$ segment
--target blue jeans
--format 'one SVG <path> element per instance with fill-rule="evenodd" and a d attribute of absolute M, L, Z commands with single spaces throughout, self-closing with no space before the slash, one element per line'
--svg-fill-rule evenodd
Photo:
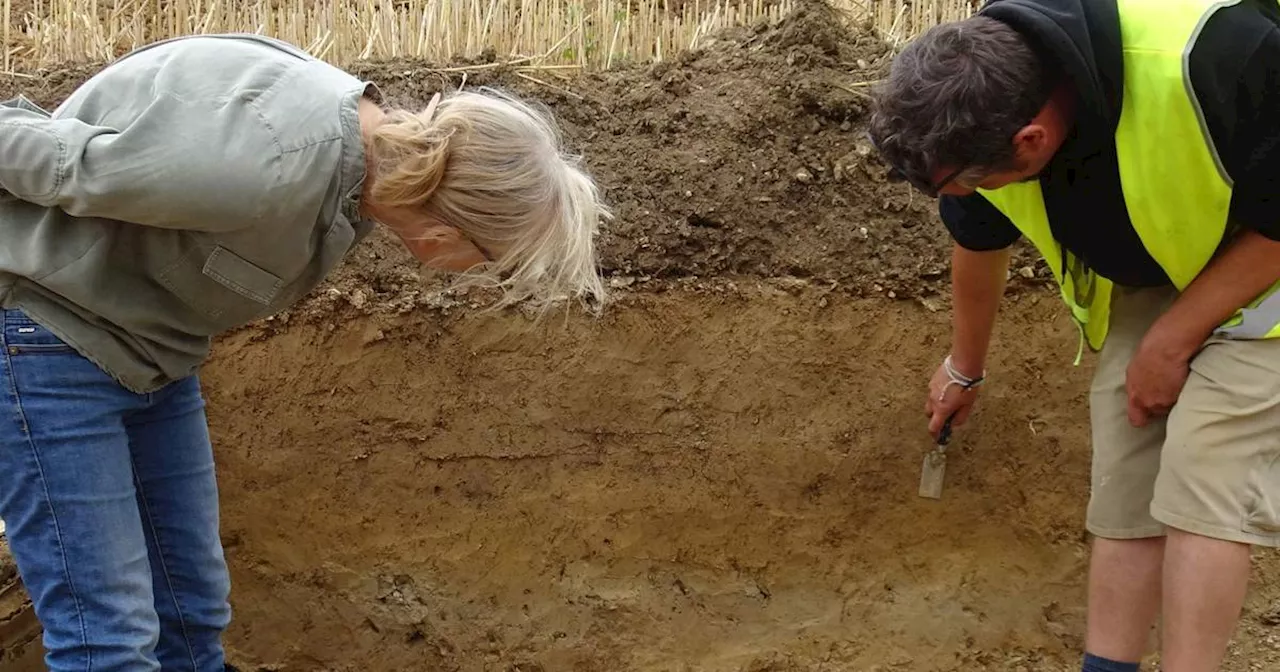
<path fill-rule="evenodd" d="M 20 311 L 3 310 L 0 367 L 0 512 L 14 557 L 44 629 L 45 661 L 51 672 L 224 671 L 221 635 L 230 620 L 230 583 L 219 536 L 218 500 L 211 446 L 199 383 L 193 376 L 150 394 L 132 393 Z"/>

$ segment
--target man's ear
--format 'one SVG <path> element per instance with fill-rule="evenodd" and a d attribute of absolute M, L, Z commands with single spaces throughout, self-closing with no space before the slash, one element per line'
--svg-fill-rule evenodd
<path fill-rule="evenodd" d="M 1049 138 L 1047 130 L 1043 125 L 1032 123 L 1021 128 L 1014 136 L 1013 140 L 1015 156 L 1028 157 L 1039 156 L 1047 147 Z"/>

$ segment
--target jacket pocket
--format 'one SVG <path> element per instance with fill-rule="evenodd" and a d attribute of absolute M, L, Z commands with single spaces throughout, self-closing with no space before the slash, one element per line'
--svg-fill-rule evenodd
<path fill-rule="evenodd" d="M 203 265 L 203 273 L 217 282 L 243 296 L 265 306 L 272 302 L 283 284 L 281 278 L 251 263 L 222 246 L 216 246 Z"/>
<path fill-rule="evenodd" d="M 253 263 L 223 245 L 196 241 L 176 262 L 165 268 L 159 276 L 160 283 L 191 308 L 209 321 L 215 330 L 231 328 L 267 315 L 285 282 L 281 277 Z"/>

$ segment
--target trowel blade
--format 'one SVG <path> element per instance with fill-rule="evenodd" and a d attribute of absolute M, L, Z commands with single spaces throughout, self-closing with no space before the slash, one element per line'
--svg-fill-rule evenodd
<path fill-rule="evenodd" d="M 946 454 L 943 446 L 939 446 L 926 454 L 923 462 L 919 490 L 919 495 L 926 498 L 937 499 L 941 498 L 945 476 L 946 462 Z"/>
<path fill-rule="evenodd" d="M 936 446 L 925 455 L 922 467 L 919 494 L 923 498 L 940 499 L 942 493 L 946 467 L 946 447 L 950 440 L 952 428 L 952 423 L 955 417 L 954 413 L 944 423 L 938 437 Z"/>

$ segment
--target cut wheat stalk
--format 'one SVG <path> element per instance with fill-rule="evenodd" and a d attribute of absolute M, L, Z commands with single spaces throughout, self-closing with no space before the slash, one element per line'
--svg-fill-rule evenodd
<path fill-rule="evenodd" d="M 515 75 L 520 78 L 563 93 L 579 100 L 585 100 L 585 97 L 582 95 L 564 88 L 547 82 L 543 80 L 539 79 L 520 71 L 516 71 Z"/>
<path fill-rule="evenodd" d="M 181 35 L 232 32 L 256 33 L 286 40 L 329 62 L 344 64 L 358 60 L 411 58 L 445 63 L 460 58 L 472 58 L 489 49 L 502 60 L 533 57 L 533 62 L 585 69 L 610 68 L 617 64 L 661 60 L 688 49 L 695 49 L 723 28 L 779 20 L 789 14 L 798 0 L 685 0 L 677 11 L 669 0 L 104 0 L 34 0 L 34 6 L 23 17 L 14 17 L 14 0 L 3 0 L 5 45 L 22 39 L 22 51 L 5 51 L 0 67 L 12 72 L 73 62 L 101 62 L 150 42 Z M 976 8 L 978 0 L 830 0 L 834 7 L 856 21 L 868 23 L 894 50 L 937 23 L 968 17 Z"/>
<path fill-rule="evenodd" d="M 616 63 L 661 59 L 683 49 L 696 47 L 705 35 L 731 25 L 779 17 L 789 12 L 795 0 L 751 0 L 689 1 L 677 12 L 667 0 L 408 0 L 262 0 L 108 0 L 100 5 L 100 0 L 37 0 L 25 33 L 31 45 L 19 59 L 9 59 L 7 69 L 45 66 L 68 62 L 108 60 L 143 44 L 180 35 L 231 32 L 259 33 L 286 40 L 334 63 L 368 59 L 414 58 L 441 61 L 474 56 L 489 48 L 504 58 L 546 53 L 544 60 L 585 68 L 610 67 Z M 5 22 L 8 32 L 16 22 Z"/>
<path fill-rule="evenodd" d="M 11 0 L 3 0 L 3 19 L 4 23 L 3 32 L 4 43 L 2 69 L 8 72 L 11 68 L 11 57 L 9 45 L 12 44 L 11 38 L 12 12 Z"/>

